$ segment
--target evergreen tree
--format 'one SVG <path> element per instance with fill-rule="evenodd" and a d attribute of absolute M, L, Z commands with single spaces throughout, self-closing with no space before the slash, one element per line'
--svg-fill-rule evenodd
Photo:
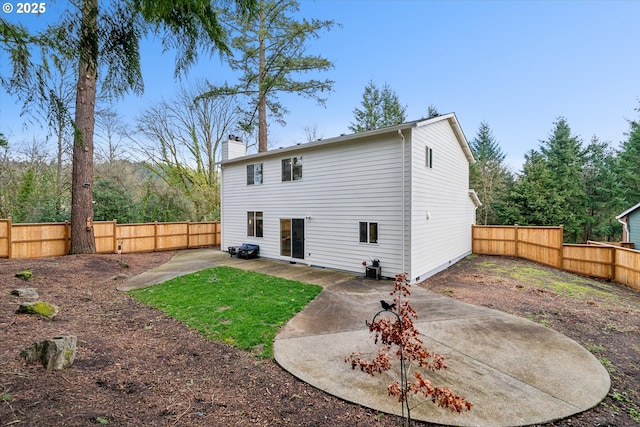
<path fill-rule="evenodd" d="M 117 220 L 118 223 L 133 223 L 137 221 L 136 202 L 131 189 L 118 183 L 115 179 L 102 177 L 96 179 L 94 188 L 95 218 L 96 221 L 108 221 Z"/>
<path fill-rule="evenodd" d="M 402 123 L 406 120 L 406 106 L 402 106 L 397 95 L 386 82 L 381 91 L 373 81 L 369 81 L 363 92 L 361 104 L 361 108 L 355 108 L 353 111 L 355 121 L 350 124 L 349 130 L 355 133 L 367 131 L 395 125 Z"/>
<path fill-rule="evenodd" d="M 501 224 L 504 215 L 501 211 L 504 207 L 512 179 L 511 174 L 503 163 L 506 156 L 502 151 L 489 126 L 486 122 L 482 122 L 476 136 L 470 143 L 470 147 L 477 162 L 470 165 L 470 187 L 476 190 L 483 205 L 476 210 L 476 219 L 479 224 Z"/>
<path fill-rule="evenodd" d="M 163 45 L 178 52 L 176 63 L 176 75 L 183 73 L 195 62 L 203 46 L 208 46 L 205 50 L 211 51 L 215 48 L 228 53 L 224 30 L 214 6 L 209 0 L 134 0 L 130 2 L 111 2 L 102 10 L 97 0 L 82 0 L 75 11 L 72 4 L 59 25 L 49 27 L 42 35 L 32 37 L 24 27 L 9 24 L 0 19 L 0 45 L 9 52 L 12 64 L 11 85 L 28 90 L 34 77 L 33 65 L 29 48 L 34 45 L 51 47 L 66 46 L 65 52 L 71 52 L 77 65 L 77 76 L 73 156 L 71 224 L 71 253 L 92 253 L 96 250 L 92 224 L 93 214 L 92 197 L 95 105 L 98 88 L 98 69 L 101 68 L 103 90 L 114 96 L 119 96 L 129 91 L 140 93 L 143 89 L 139 53 L 139 40 L 147 30 L 158 32 L 165 29 Z M 254 0 L 235 0 L 241 16 L 253 6 Z"/>
<path fill-rule="evenodd" d="M 547 164 L 551 179 L 549 190 L 554 192 L 554 197 L 548 199 L 549 222 L 544 225 L 564 225 L 565 235 L 565 240 L 569 242 L 576 242 L 581 234 L 584 211 L 586 203 L 586 195 L 582 183 L 583 154 L 580 140 L 572 135 L 566 119 L 559 117 L 555 123 L 555 127 L 548 140 L 542 142 L 540 150 Z"/>
<path fill-rule="evenodd" d="M 14 220 L 17 222 L 27 222 L 33 219 L 31 211 L 35 207 L 33 201 L 34 195 L 36 191 L 35 176 L 33 169 L 27 169 L 22 178 L 22 183 L 19 191 L 17 195 L 17 200 L 16 208 L 14 212 Z"/>
<path fill-rule="evenodd" d="M 331 91 L 334 81 L 327 79 L 302 78 L 305 74 L 331 70 L 333 64 L 323 56 L 307 54 L 309 40 L 319 38 L 321 31 L 330 31 L 336 24 L 331 20 L 308 19 L 297 20 L 294 15 L 299 13 L 299 3 L 295 0 L 257 0 L 256 11 L 248 20 L 240 20 L 233 11 L 228 11 L 229 23 L 236 19 L 235 26 L 231 31 L 233 35 L 232 48 L 238 54 L 228 59 L 232 68 L 242 73 L 239 83 L 232 86 L 212 87 L 203 97 L 225 94 L 234 95 L 245 95 L 250 98 L 244 111 L 243 129 L 250 133 L 257 123 L 258 129 L 258 151 L 263 152 L 268 150 L 268 116 L 284 126 L 284 117 L 288 112 L 285 106 L 278 101 L 277 94 L 284 93 L 300 95 L 314 100 L 322 106 L 325 102 L 324 93 Z"/>
<path fill-rule="evenodd" d="M 634 121 L 630 121 L 630 131 L 629 129 L 627 140 L 623 142 L 619 155 L 618 174 L 618 178 L 622 188 L 621 193 L 624 197 L 626 205 L 625 209 L 631 207 L 640 202 L 640 122 Z"/>
<path fill-rule="evenodd" d="M 559 212 L 553 212 L 551 208 L 557 208 L 558 204 L 557 196 L 552 189 L 552 175 L 547 162 L 542 154 L 535 150 L 531 150 L 525 154 L 525 161 L 521 174 L 515 183 L 509 198 L 511 208 L 508 215 L 508 221 L 521 225 L 533 225 L 544 226 L 553 224 L 554 218 L 559 216 Z"/>
<path fill-rule="evenodd" d="M 429 106 L 427 112 L 427 118 L 431 118 L 439 116 L 440 114 L 436 106 L 432 104 L 432 105 Z"/>
<path fill-rule="evenodd" d="M 589 240 L 608 241 L 613 240 L 621 234 L 621 224 L 615 220 L 615 216 L 625 209 L 622 186 L 622 182 L 618 178 L 615 171 L 616 161 L 615 153 L 606 142 L 601 142 L 594 136 L 585 150 L 584 157 L 584 164 L 582 172 L 582 180 L 586 196 L 586 203 L 583 221 L 583 231 L 580 241 L 585 242 Z"/>

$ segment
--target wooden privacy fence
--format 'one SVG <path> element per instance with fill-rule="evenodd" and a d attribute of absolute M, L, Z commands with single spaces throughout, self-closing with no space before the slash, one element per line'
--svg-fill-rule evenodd
<path fill-rule="evenodd" d="M 472 230 L 472 253 L 479 254 L 512 256 L 526 259 L 571 272 L 615 281 L 640 290 L 640 251 L 603 243 L 591 242 L 584 244 L 563 244 L 563 227 L 482 226 L 473 225 Z"/>
<path fill-rule="evenodd" d="M 93 223 L 97 253 L 126 253 L 159 251 L 211 246 L 218 246 L 220 242 L 220 222 L 186 222 L 130 224 L 119 224 L 115 221 L 108 222 L 97 222 Z M 70 226 L 69 222 L 61 223 L 13 224 L 10 218 L 0 220 L 0 258 L 32 258 L 52 256 L 60 256 L 68 254 L 70 246 Z"/>

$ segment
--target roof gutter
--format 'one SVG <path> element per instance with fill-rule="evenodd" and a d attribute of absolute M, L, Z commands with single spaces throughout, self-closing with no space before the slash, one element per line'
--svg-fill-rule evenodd
<path fill-rule="evenodd" d="M 413 121 L 389 127 L 377 129 L 335 137 L 324 140 L 320 140 L 306 143 L 302 143 L 290 146 L 277 148 L 264 152 L 251 154 L 244 156 L 222 161 L 220 164 L 223 166 L 230 163 L 248 161 L 257 158 L 280 155 L 283 153 L 291 152 L 338 143 L 386 134 L 393 134 L 398 131 L 415 127 L 418 121 Z"/>

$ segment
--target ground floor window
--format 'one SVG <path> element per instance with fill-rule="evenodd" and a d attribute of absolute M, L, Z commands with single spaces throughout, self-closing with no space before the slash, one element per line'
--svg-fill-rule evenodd
<path fill-rule="evenodd" d="M 255 211 L 247 212 L 247 236 L 254 237 L 263 237 L 263 212 Z"/>
<path fill-rule="evenodd" d="M 359 241 L 362 243 L 378 243 L 378 222 L 359 222 Z"/>

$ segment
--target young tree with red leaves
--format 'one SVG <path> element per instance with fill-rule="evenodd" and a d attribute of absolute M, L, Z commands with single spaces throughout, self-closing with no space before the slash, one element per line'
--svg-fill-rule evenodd
<path fill-rule="evenodd" d="M 412 319 L 417 319 L 417 313 L 410 305 L 408 299 L 410 286 L 405 274 L 398 274 L 394 283 L 394 289 L 390 293 L 393 297 L 392 305 L 382 301 L 383 310 L 375 314 L 372 322 L 367 324 L 374 337 L 376 344 L 381 343 L 377 356 L 371 360 L 362 359 L 362 353 L 354 352 L 344 360 L 351 364 L 352 368 L 360 367 L 361 371 L 373 376 L 391 369 L 391 362 L 393 358 L 392 347 L 398 347 L 394 355 L 400 359 L 400 381 L 395 381 L 387 386 L 389 395 L 395 397 L 402 405 L 403 425 L 409 426 L 411 421 L 410 412 L 411 408 L 409 400 L 411 395 L 421 395 L 442 407 L 458 412 L 471 409 L 472 404 L 462 397 L 457 395 L 448 388 L 436 387 L 416 369 L 422 368 L 433 372 L 447 367 L 443 355 L 431 352 L 423 346 L 423 342 L 419 337 L 419 331 L 414 327 Z M 412 366 L 417 366 L 410 381 L 409 376 Z M 389 313 L 393 316 L 387 316 L 381 315 Z"/>

